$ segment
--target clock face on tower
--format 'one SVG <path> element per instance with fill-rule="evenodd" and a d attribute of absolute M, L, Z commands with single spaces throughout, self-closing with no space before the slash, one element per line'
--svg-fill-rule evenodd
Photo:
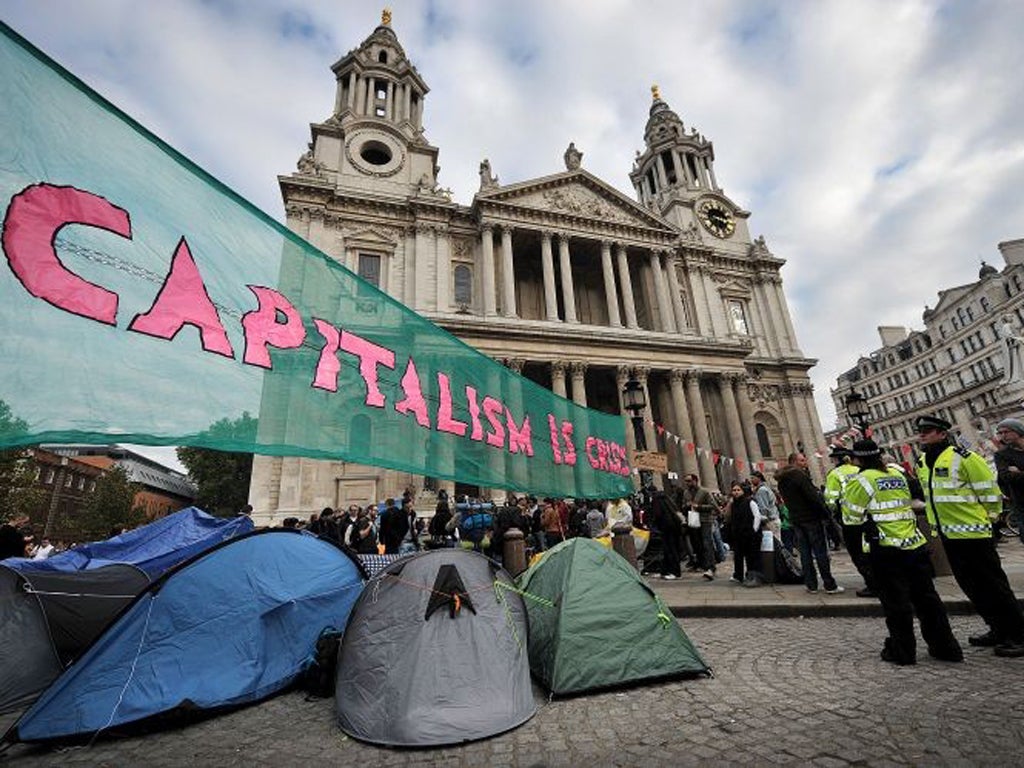
<path fill-rule="evenodd" d="M 721 204 L 713 200 L 705 200 L 697 207 L 697 216 L 702 225 L 712 234 L 719 238 L 727 238 L 734 232 L 735 223 L 731 213 Z"/>

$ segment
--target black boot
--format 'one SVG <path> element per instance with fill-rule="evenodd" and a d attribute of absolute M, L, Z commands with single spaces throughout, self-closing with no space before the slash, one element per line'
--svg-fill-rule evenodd
<path fill-rule="evenodd" d="M 994 631 L 990 630 L 983 634 L 968 637 L 968 641 L 969 645 L 977 647 L 993 647 L 1001 644 L 1001 639 Z"/>

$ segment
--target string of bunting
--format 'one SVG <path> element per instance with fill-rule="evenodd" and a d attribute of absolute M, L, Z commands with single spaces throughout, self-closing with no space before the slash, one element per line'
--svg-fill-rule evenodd
<path fill-rule="evenodd" d="M 734 468 L 741 473 L 751 469 L 773 472 L 780 468 L 776 460 L 764 460 L 748 463 L 743 459 L 729 456 L 710 448 L 701 446 L 674 433 L 663 425 L 648 419 L 645 424 L 654 427 L 659 437 L 666 442 L 671 441 L 691 455 L 709 456 L 716 467 L 723 462 L 730 468 Z M 872 431 L 869 427 L 865 432 L 854 425 L 836 437 L 833 445 L 838 444 L 850 447 L 854 441 L 863 437 L 871 437 Z M 903 460 L 910 461 L 913 456 L 913 446 L 909 444 L 899 444 L 892 446 L 893 450 L 898 451 Z M 814 449 L 811 455 L 820 461 L 831 453 L 829 446 L 822 446 Z M 634 475 L 639 472 L 634 468 Z"/>

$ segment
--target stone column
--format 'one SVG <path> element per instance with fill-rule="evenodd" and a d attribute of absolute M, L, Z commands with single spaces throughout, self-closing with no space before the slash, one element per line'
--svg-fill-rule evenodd
<path fill-rule="evenodd" d="M 409 85 L 407 85 L 404 92 L 404 117 L 405 121 L 412 122 L 411 98 L 413 88 Z"/>
<path fill-rule="evenodd" d="M 781 281 L 777 277 L 773 276 L 767 279 L 764 288 L 769 300 L 769 305 L 779 342 L 780 350 L 785 353 L 791 352 L 795 347 L 794 339 L 791 333 L 791 327 L 788 321 L 788 312 L 779 285 Z"/>
<path fill-rule="evenodd" d="M 617 249 L 617 258 L 619 274 L 619 279 L 622 291 L 624 309 L 626 316 L 627 327 L 631 329 L 637 329 L 638 327 L 635 302 L 631 282 L 625 247 L 620 244 Z"/>
<path fill-rule="evenodd" d="M 365 80 L 361 77 L 357 77 L 355 89 L 353 97 L 353 111 L 358 115 L 362 114 L 365 102 Z"/>
<path fill-rule="evenodd" d="M 660 252 L 653 249 L 650 253 L 650 267 L 652 272 L 657 300 L 661 329 L 664 333 L 670 333 L 676 330 L 674 325 L 671 306 L 668 298 L 664 276 L 661 265 Z"/>
<path fill-rule="evenodd" d="M 450 291 L 451 269 L 450 239 L 447 227 L 442 227 L 435 228 L 435 248 L 437 269 L 436 270 L 436 281 L 437 311 L 447 313 L 450 309 Z"/>
<path fill-rule="evenodd" d="M 765 281 L 763 275 L 756 275 L 753 282 L 753 300 L 754 310 L 758 317 L 764 340 L 765 351 L 770 355 L 777 356 L 779 352 L 779 340 L 772 321 L 765 291 Z"/>
<path fill-rule="evenodd" d="M 683 164 L 680 160 L 678 153 L 675 149 L 671 149 L 671 156 L 674 169 L 676 173 L 677 183 L 685 187 L 686 185 L 686 176 L 683 168 Z"/>
<path fill-rule="evenodd" d="M 394 120 L 395 114 L 394 104 L 395 90 L 395 83 L 389 80 L 387 88 L 387 94 L 386 117 L 389 120 Z"/>
<path fill-rule="evenodd" d="M 560 273 L 562 288 L 562 295 L 566 322 L 577 323 L 573 281 L 572 276 L 568 236 L 560 233 L 559 237 Z"/>
<path fill-rule="evenodd" d="M 773 286 L 779 306 L 780 315 L 786 330 L 790 345 L 790 349 L 794 351 L 798 349 L 797 339 L 791 318 L 789 310 L 782 287 L 782 282 L 780 277 L 773 281 Z"/>
<path fill-rule="evenodd" d="M 665 168 L 662 155 L 658 154 L 655 160 L 656 171 L 661 188 L 664 189 L 668 187 L 667 173 Z"/>
<path fill-rule="evenodd" d="M 485 316 L 492 316 L 496 314 L 495 286 L 495 269 L 493 247 L 493 226 L 489 224 L 483 224 L 481 236 L 483 270 L 483 307 Z"/>
<path fill-rule="evenodd" d="M 563 398 L 567 397 L 566 378 L 566 372 L 567 364 L 565 361 L 557 360 L 551 363 L 552 389 L 553 393 Z"/>
<path fill-rule="evenodd" d="M 432 260 L 431 256 L 436 256 L 436 249 L 430 249 L 431 241 L 436 237 L 435 228 L 431 225 L 420 223 L 415 226 L 415 269 L 409 277 L 411 284 L 408 294 L 410 298 L 409 308 L 421 309 L 427 306 L 427 297 L 422 294 L 427 285 L 419 285 L 427 281 L 427 266 Z M 433 255 L 430 250 L 434 250 Z"/>
<path fill-rule="evenodd" d="M 551 245 L 552 233 L 545 230 L 542 234 L 542 262 L 546 317 L 550 321 L 559 321 L 553 262 L 553 258 Z"/>
<path fill-rule="evenodd" d="M 689 411 L 686 402 L 684 387 L 685 379 L 685 371 L 681 369 L 673 369 L 670 373 L 670 387 L 676 423 L 676 432 L 684 443 L 693 441 L 693 431 Z M 696 457 L 696 451 L 688 452 L 684 444 L 680 444 L 682 470 L 684 474 L 698 473 L 698 467 Z"/>
<path fill-rule="evenodd" d="M 760 447 L 757 437 L 753 409 L 748 392 L 748 377 L 744 374 L 737 374 L 732 380 L 735 398 L 738 408 L 743 432 L 747 447 L 747 458 L 751 462 L 765 458 L 760 451 Z"/>
<path fill-rule="evenodd" d="M 797 412 L 793 396 L 793 389 L 791 385 L 785 384 L 780 386 L 780 402 L 787 420 L 789 435 L 789 444 L 786 449 L 787 454 L 798 450 L 797 443 L 803 443 L 806 450 L 806 445 L 803 435 L 803 426 Z"/>
<path fill-rule="evenodd" d="M 515 283 L 511 227 L 501 227 L 502 243 L 502 281 L 503 291 L 502 295 L 503 313 L 506 317 L 517 317 L 515 293 Z"/>
<path fill-rule="evenodd" d="M 706 421 L 705 408 L 700 388 L 701 369 L 693 369 L 685 373 L 686 389 L 688 402 L 694 430 L 694 437 L 697 447 L 704 450 L 697 450 L 699 473 L 702 485 L 709 488 L 716 489 L 718 484 L 714 465 L 711 457 L 708 452 L 710 448 L 710 437 Z"/>
<path fill-rule="evenodd" d="M 601 241 L 601 250 L 602 268 L 604 283 L 609 321 L 609 325 L 615 327 L 622 327 L 618 305 L 618 296 L 616 287 L 611 255 L 611 243 L 607 241 Z"/>
<path fill-rule="evenodd" d="M 676 268 L 676 255 L 670 251 L 666 256 L 666 263 L 668 290 L 670 294 L 672 308 L 674 313 L 676 331 L 682 333 L 688 328 L 686 313 L 683 303 Z"/>
<path fill-rule="evenodd" d="M 705 288 L 703 273 L 703 267 L 695 258 L 689 266 L 687 276 L 689 280 L 690 293 L 694 298 L 694 305 L 696 309 L 696 325 L 700 334 L 706 337 L 715 337 L 714 325 L 710 313 L 710 308 L 708 304 L 708 298 Z"/>
<path fill-rule="evenodd" d="M 744 442 L 743 432 L 733 388 L 733 380 L 737 375 L 732 372 L 723 372 L 718 377 L 718 383 L 723 402 L 729 435 L 729 446 L 732 458 L 742 460 L 745 466 L 748 466 L 748 459 Z M 739 473 L 734 464 L 732 473 L 735 478 Z"/>
<path fill-rule="evenodd" d="M 571 362 L 572 388 L 572 398 L 575 403 L 583 407 L 587 407 L 587 399 L 585 387 L 585 376 L 588 365 L 584 362 L 578 361 Z"/>
<path fill-rule="evenodd" d="M 354 108 L 356 92 L 358 81 L 354 70 L 350 72 L 349 79 L 349 84 L 347 98 L 347 107 L 351 110 Z"/>
<path fill-rule="evenodd" d="M 371 77 L 366 79 L 366 96 L 364 108 L 364 114 L 371 116 L 374 116 L 374 102 L 376 95 L 376 82 L 374 78 Z"/>

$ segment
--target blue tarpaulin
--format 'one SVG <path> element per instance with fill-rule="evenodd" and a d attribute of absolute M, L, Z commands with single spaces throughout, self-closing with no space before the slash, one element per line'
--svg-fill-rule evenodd
<path fill-rule="evenodd" d="M 243 516 L 225 519 L 214 517 L 195 507 L 188 507 L 143 526 L 106 540 L 78 546 L 44 560 L 9 558 L 3 561 L 4 565 L 19 571 L 37 571 L 42 570 L 65 571 L 88 570 L 112 564 L 131 564 L 143 570 L 150 579 L 155 579 L 175 565 L 223 541 L 251 531 L 254 527 L 250 518 Z"/>

